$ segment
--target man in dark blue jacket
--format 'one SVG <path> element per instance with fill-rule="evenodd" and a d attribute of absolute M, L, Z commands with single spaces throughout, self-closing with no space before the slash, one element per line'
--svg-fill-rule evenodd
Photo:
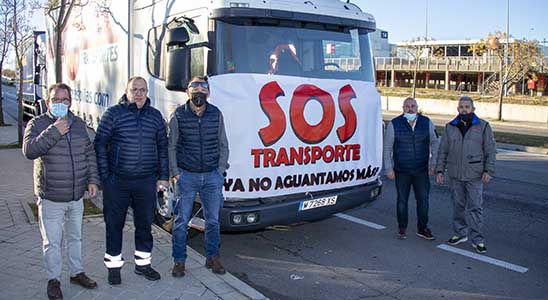
<path fill-rule="evenodd" d="M 388 178 L 396 181 L 397 199 L 397 217 L 399 229 L 398 234 L 399 239 L 405 239 L 408 222 L 408 201 L 411 187 L 412 185 L 417 204 L 417 235 L 428 240 L 435 239 L 428 227 L 428 202 L 430 186 L 429 175 L 433 177 L 438 145 L 438 140 L 433 123 L 426 117 L 418 113 L 418 106 L 415 98 L 405 98 L 403 105 L 403 114 L 390 121 L 386 128 L 384 143 L 384 168 Z"/>
<path fill-rule="evenodd" d="M 220 229 L 219 220 L 219 213 L 223 203 L 222 191 L 224 180 L 224 172 L 229 167 L 228 162 L 229 149 L 222 114 L 218 108 L 206 100 L 209 95 L 209 85 L 206 77 L 194 77 L 189 84 L 187 92 L 189 99 L 184 105 L 179 106 L 171 116 L 169 122 L 169 146 L 170 172 L 176 183 L 177 200 L 174 206 L 175 219 L 172 231 L 174 266 L 171 273 L 175 277 L 181 277 L 185 275 L 187 228 L 191 215 L 195 197 L 199 193 L 205 218 L 205 235 L 206 267 L 217 274 L 224 274 L 225 270 L 219 260 Z"/>
<path fill-rule="evenodd" d="M 165 123 L 161 113 L 151 106 L 151 101 L 147 96 L 147 81 L 141 77 L 134 77 L 129 80 L 125 93 L 117 104 L 109 108 L 104 114 L 98 127 L 95 142 L 99 174 L 103 187 L 104 216 L 106 227 L 106 250 L 104 262 L 108 270 L 108 284 L 121 284 L 120 270 L 124 262 L 122 256 L 122 234 L 128 207 L 132 206 L 135 229 L 135 273 L 151 280 L 159 280 L 161 275 L 151 267 L 151 252 L 153 245 L 151 230 L 156 202 L 156 192 L 168 186 L 169 169 L 168 165 L 167 138 Z"/>

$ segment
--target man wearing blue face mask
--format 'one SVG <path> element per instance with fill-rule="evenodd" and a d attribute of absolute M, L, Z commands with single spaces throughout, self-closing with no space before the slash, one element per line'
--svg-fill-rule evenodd
<path fill-rule="evenodd" d="M 436 169 L 437 173 L 436 182 L 441 185 L 444 181 L 444 174 L 447 170 L 453 203 L 453 226 L 454 234 L 447 242 L 451 245 L 456 245 L 467 241 L 469 234 L 472 241 L 472 246 L 479 253 L 486 253 L 485 241 L 482 233 L 483 219 L 483 184 L 489 183 L 495 171 L 496 151 L 496 144 L 492 130 L 489 123 L 477 117 L 474 113 L 475 109 L 473 101 L 469 96 L 462 96 L 459 101 L 458 108 L 459 115 L 450 122 L 446 124 L 444 134 L 441 140 L 437 161 Z"/>
<path fill-rule="evenodd" d="M 438 145 L 438 139 L 434 125 L 430 119 L 418 113 L 418 106 L 415 98 L 405 98 L 403 105 L 403 114 L 391 120 L 386 127 L 384 143 L 384 167 L 387 177 L 391 180 L 395 179 L 397 194 L 397 204 L 398 238 L 405 240 L 408 222 L 408 200 L 412 185 L 417 205 L 417 236 L 433 241 L 434 237 L 428 226 L 429 193 L 430 187 L 429 175 L 433 177 Z"/>
<path fill-rule="evenodd" d="M 175 219 L 172 231 L 172 254 L 174 261 L 172 276 L 181 277 L 185 275 L 185 263 L 187 256 L 186 248 L 187 244 L 187 225 L 190 220 L 196 194 L 199 193 L 205 218 L 205 236 L 206 268 L 217 274 L 222 274 L 226 272 L 219 259 L 220 232 L 219 215 L 223 202 L 222 190 L 224 181 L 224 172 L 229 167 L 228 162 L 229 148 L 222 113 L 217 107 L 206 101 L 209 94 L 209 84 L 205 75 L 191 79 L 187 92 L 189 100 L 184 104 L 178 107 L 169 119 L 169 150 L 170 172 L 176 184 L 177 201 L 174 207 Z"/>
<path fill-rule="evenodd" d="M 66 240 L 69 260 L 70 282 L 77 284 L 89 289 L 94 289 L 98 285 L 83 272 L 81 249 L 82 230 L 83 202 L 82 198 L 86 189 L 91 197 L 95 197 L 99 181 L 95 153 L 92 143 L 88 135 L 86 125 L 83 120 L 70 112 L 71 98 L 71 88 L 62 83 L 58 83 L 49 87 L 47 100 L 48 112 L 32 119 L 26 127 L 22 151 L 27 158 L 34 160 L 34 175 L 35 191 L 37 198 L 40 231 L 43 239 L 43 249 L 44 263 L 48 277 L 47 293 L 49 299 L 62 299 L 60 283 L 62 265 L 61 248 L 62 235 Z"/>

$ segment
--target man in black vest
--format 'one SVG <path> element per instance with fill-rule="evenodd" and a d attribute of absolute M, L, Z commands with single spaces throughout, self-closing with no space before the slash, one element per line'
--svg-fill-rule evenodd
<path fill-rule="evenodd" d="M 229 166 L 228 161 L 229 149 L 222 114 L 218 108 L 207 101 L 209 94 L 209 86 L 207 77 L 194 77 L 189 84 L 187 92 L 189 101 L 178 107 L 170 117 L 168 134 L 169 146 L 170 174 L 176 183 L 177 199 L 173 209 L 175 216 L 172 232 L 174 266 L 171 273 L 175 277 L 181 277 L 185 275 L 185 267 L 188 223 L 191 217 L 195 196 L 199 193 L 205 218 L 205 235 L 206 267 L 217 274 L 224 274 L 225 270 L 219 260 L 220 229 L 219 220 L 220 209 L 223 205 L 223 198 L 222 191 L 224 180 L 224 173 Z"/>
<path fill-rule="evenodd" d="M 106 250 L 104 262 L 108 270 L 108 282 L 112 285 L 121 284 L 120 271 L 124 263 L 122 256 L 122 235 L 128 208 L 132 207 L 135 230 L 135 273 L 153 281 L 161 278 L 160 274 L 151 267 L 151 253 L 153 246 L 153 238 L 151 230 L 157 198 L 157 192 L 168 185 L 169 174 L 166 127 L 162 113 L 151 106 L 151 101 L 147 96 L 147 81 L 141 77 L 134 77 L 128 80 L 126 92 L 115 106 L 109 107 L 102 117 L 95 138 L 95 147 L 100 178 L 103 186 L 103 208 L 106 230 Z"/>
<path fill-rule="evenodd" d="M 418 113 L 418 106 L 416 100 L 412 98 L 405 98 L 403 105 L 403 114 L 391 120 L 386 127 L 384 143 L 384 166 L 387 177 L 391 180 L 395 179 L 397 194 L 397 217 L 399 229 L 398 234 L 399 239 L 406 239 L 406 231 L 408 223 L 408 201 L 411 187 L 412 185 L 417 204 L 417 235 L 428 240 L 435 239 L 428 227 L 428 208 L 430 184 L 429 175 L 433 177 L 438 144 L 438 140 L 433 123 L 426 117 Z"/>

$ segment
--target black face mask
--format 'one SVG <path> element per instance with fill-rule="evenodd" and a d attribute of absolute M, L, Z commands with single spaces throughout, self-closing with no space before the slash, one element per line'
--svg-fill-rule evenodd
<path fill-rule="evenodd" d="M 200 92 L 193 92 L 195 93 L 191 93 L 191 100 L 193 104 L 197 107 L 201 107 L 202 106 L 206 103 L 207 95 L 207 94 Z"/>
<path fill-rule="evenodd" d="M 473 113 L 467 113 L 463 112 L 465 113 L 460 113 L 459 116 L 461 120 L 467 123 L 471 122 L 473 118 Z"/>

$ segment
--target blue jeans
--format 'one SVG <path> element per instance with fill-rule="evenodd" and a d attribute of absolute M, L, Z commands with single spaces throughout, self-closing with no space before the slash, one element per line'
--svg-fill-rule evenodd
<path fill-rule="evenodd" d="M 427 228 L 428 220 L 429 198 L 430 183 L 428 173 L 414 175 L 400 174 L 396 172 L 396 179 L 395 179 L 397 194 L 397 219 L 399 228 L 407 228 L 408 222 L 408 202 L 411 186 L 413 186 L 413 190 L 416 198 L 417 218 L 417 227 L 419 230 Z"/>
<path fill-rule="evenodd" d="M 175 219 L 172 230 L 172 255 L 175 262 L 185 263 L 187 256 L 186 248 L 187 244 L 187 235 L 188 223 L 191 217 L 195 197 L 199 193 L 202 204 L 203 211 L 205 219 L 205 249 L 207 259 L 219 255 L 220 233 L 219 214 L 220 210 L 223 205 L 223 199 L 222 190 L 224 181 L 223 177 L 217 169 L 212 171 L 205 173 L 195 173 L 184 171 L 181 172 L 180 177 L 176 184 L 176 202 L 173 209 L 175 215 Z"/>

